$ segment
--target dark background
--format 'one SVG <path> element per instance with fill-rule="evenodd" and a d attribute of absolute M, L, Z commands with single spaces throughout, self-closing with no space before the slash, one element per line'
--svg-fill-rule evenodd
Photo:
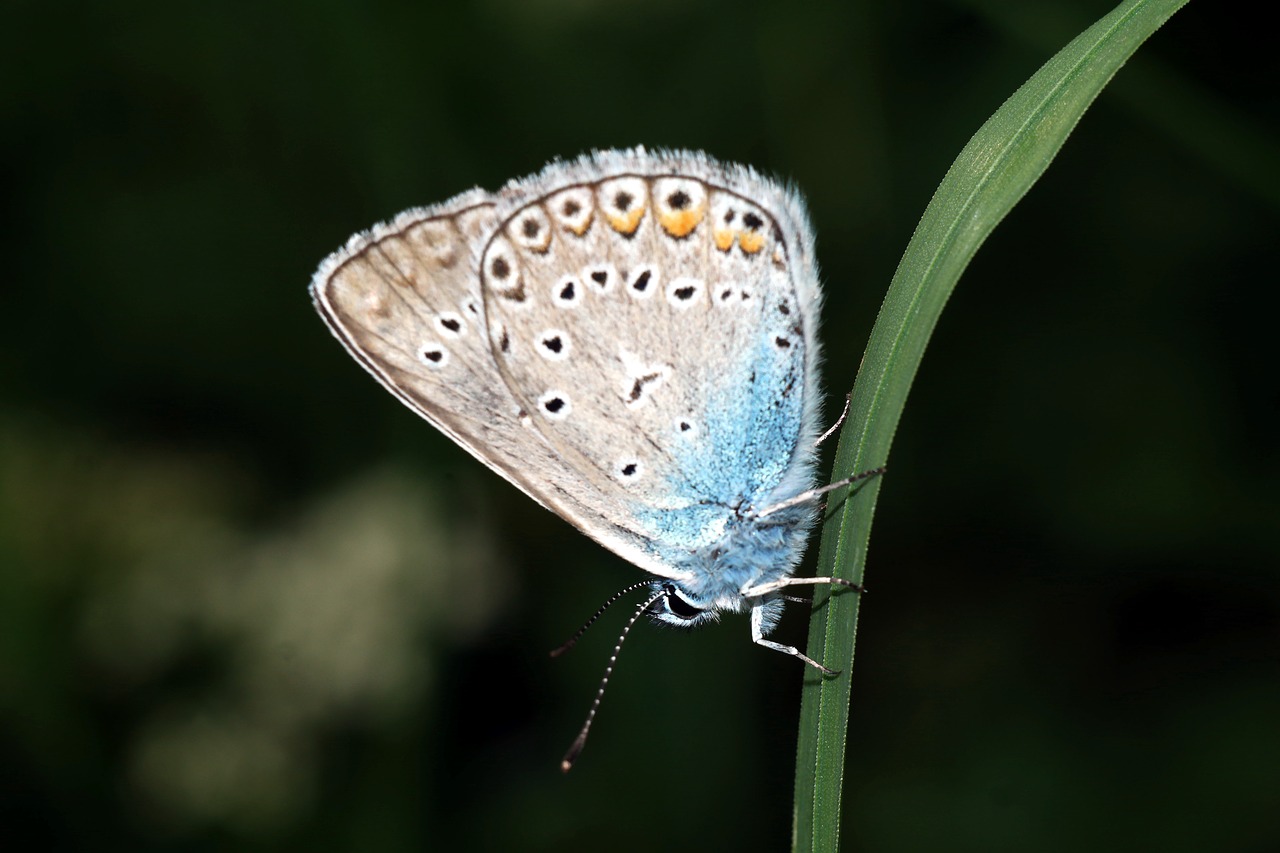
<path fill-rule="evenodd" d="M 852 381 L 883 290 L 935 185 L 970 134 L 1049 56 L 1108 9 L 1108 2 L 711 3 L 487 0 L 477 3 L 9 4 L 0 40 L 0 151 L 5 269 L 0 317 L 0 799 L 6 843 L 40 850 L 781 850 L 788 844 L 800 667 L 751 645 L 745 618 L 685 636 L 643 625 L 633 635 L 580 765 L 564 778 L 556 763 L 579 726 L 624 613 L 613 614 L 568 658 L 545 655 L 636 571 L 533 504 L 401 407 L 343 353 L 311 310 L 304 287 L 317 263 L 354 231 L 405 208 L 536 171 L 550 158 L 629 144 L 696 148 L 794 180 L 809 196 L 824 274 L 829 417 Z M 1198 0 L 1157 33 L 1100 97 L 1042 180 L 977 255 L 943 317 L 910 397 L 877 511 L 855 669 L 843 837 L 846 850 L 1273 850 L 1280 846 L 1280 405 L 1276 330 L 1280 156 L 1274 34 L 1230 5 Z M 804 608 L 794 609 L 781 636 L 803 643 Z"/>

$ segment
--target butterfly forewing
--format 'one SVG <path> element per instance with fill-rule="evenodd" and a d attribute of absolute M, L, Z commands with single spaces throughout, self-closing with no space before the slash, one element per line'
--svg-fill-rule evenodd
<path fill-rule="evenodd" d="M 654 560 L 652 547 L 633 531 L 601 516 L 597 508 L 607 500 L 595 483 L 574 470 L 531 424 L 531 416 L 512 395 L 498 372 L 487 332 L 477 267 L 478 255 L 494 227 L 494 204 L 474 191 L 430 210 L 412 211 L 357 237 L 323 263 L 312 284 L 313 302 L 336 336 L 361 364 L 398 398 L 498 473 L 617 553 L 656 574 L 675 575 L 670 568 Z M 539 476 L 546 471 L 557 472 L 554 478 Z"/>

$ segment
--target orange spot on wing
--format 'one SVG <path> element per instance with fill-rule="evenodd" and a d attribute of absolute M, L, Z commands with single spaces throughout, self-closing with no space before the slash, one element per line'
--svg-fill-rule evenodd
<path fill-rule="evenodd" d="M 593 214 L 588 214 L 582 221 L 580 225 L 575 225 L 565 224 L 565 228 L 578 236 L 582 236 L 589 228 L 593 220 Z"/>
<path fill-rule="evenodd" d="M 713 232 L 713 239 L 717 249 L 726 252 L 730 250 L 735 240 L 735 231 L 728 229 L 720 229 Z"/>
<path fill-rule="evenodd" d="M 671 211 L 659 214 L 659 223 L 667 233 L 674 237 L 681 238 L 692 232 L 705 216 L 706 206 L 700 206 L 693 209 Z"/>
<path fill-rule="evenodd" d="M 749 254 L 754 254 L 759 252 L 765 245 L 765 237 L 762 233 L 747 231 L 743 231 L 738 238 L 739 245 L 744 253 Z"/>
<path fill-rule="evenodd" d="M 642 204 L 633 208 L 624 214 L 606 212 L 607 221 L 614 230 L 622 234 L 630 234 L 634 233 L 645 213 L 645 208 Z"/>

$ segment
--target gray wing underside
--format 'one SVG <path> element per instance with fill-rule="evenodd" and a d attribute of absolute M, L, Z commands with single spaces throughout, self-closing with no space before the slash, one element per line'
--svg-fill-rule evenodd
<path fill-rule="evenodd" d="M 809 488 L 819 400 L 816 324 L 821 301 L 808 218 L 798 195 L 752 171 L 688 152 L 652 153 L 636 148 L 554 164 L 493 194 L 474 189 L 438 206 L 413 210 L 357 236 L 322 264 L 310 287 L 317 309 L 347 350 L 394 395 L 492 469 L 604 546 L 655 575 L 680 579 L 690 575 L 681 558 L 718 537 L 726 520 Z"/>
<path fill-rule="evenodd" d="M 634 512 L 606 488 L 582 476 L 539 431 L 526 407 L 513 397 L 498 370 L 488 335 L 477 257 L 496 227 L 496 199 L 480 191 L 472 191 L 434 208 L 407 211 L 393 221 L 356 236 L 321 265 L 310 288 L 316 308 L 340 343 L 391 393 L 501 476 L 620 556 L 658 576 L 679 577 L 683 574 L 655 557 L 652 541 L 627 525 Z"/>
<path fill-rule="evenodd" d="M 479 263 L 496 364 L 510 393 L 531 413 L 547 442 L 577 470 L 590 477 L 614 503 L 632 508 L 629 524 L 656 543 L 657 552 L 671 562 L 718 542 L 731 519 L 809 488 L 816 389 L 815 356 L 816 288 L 805 298 L 796 286 L 797 276 L 814 276 L 803 254 L 770 211 L 679 163 L 668 173 L 614 173 L 537 196 L 523 207 L 509 204 Z"/>

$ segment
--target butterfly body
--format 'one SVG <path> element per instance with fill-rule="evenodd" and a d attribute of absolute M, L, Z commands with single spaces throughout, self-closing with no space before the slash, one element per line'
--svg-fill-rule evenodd
<path fill-rule="evenodd" d="M 761 643 L 782 610 L 777 585 L 792 575 L 816 515 L 815 501 L 778 506 L 813 489 L 819 403 L 817 323 L 821 299 L 810 226 L 799 196 L 747 168 L 721 164 L 694 152 L 652 153 L 639 149 L 598 153 L 548 167 L 493 194 L 474 189 L 436 207 L 415 209 L 357 236 L 322 264 L 310 289 L 319 312 L 350 353 L 392 393 L 499 474 L 608 548 L 656 576 L 654 617 L 673 624 L 696 625 L 723 611 L 751 610 L 753 637 Z"/>

